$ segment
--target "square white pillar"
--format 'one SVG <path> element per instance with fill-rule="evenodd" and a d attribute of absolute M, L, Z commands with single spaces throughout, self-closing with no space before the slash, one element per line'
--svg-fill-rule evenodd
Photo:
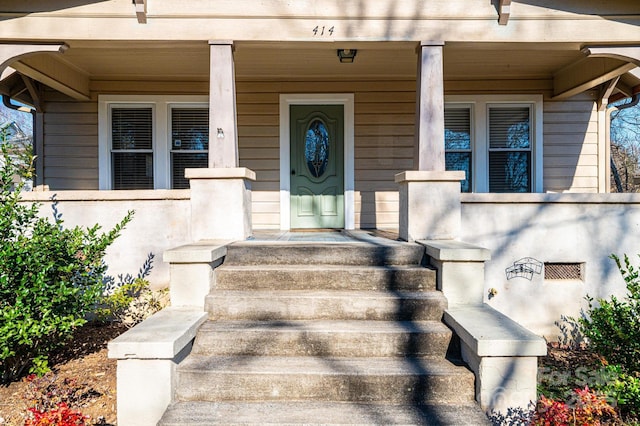
<path fill-rule="evenodd" d="M 233 43 L 229 41 L 210 41 L 210 67 L 209 120 L 209 167 L 233 168 L 238 167 L 239 163 L 237 125 L 235 75 L 233 52 Z"/>
<path fill-rule="evenodd" d="M 425 41 L 418 47 L 418 64 L 417 77 L 415 151 L 414 159 L 418 163 L 414 166 L 419 170 L 428 170 L 441 171 L 445 170 L 444 123 L 444 101 L 443 50 L 444 42 L 438 41 Z"/>
<path fill-rule="evenodd" d="M 255 180 L 255 172 L 245 168 L 198 168 L 185 170 L 185 176 L 190 179 L 191 197 L 191 238 L 196 241 L 218 239 L 241 240 L 245 239 L 252 234 L 251 209 L 251 181 Z"/>
<path fill-rule="evenodd" d="M 464 171 L 406 171 L 395 176 L 395 182 L 400 185 L 399 194 L 399 234 L 400 238 L 407 241 L 424 240 L 456 239 L 460 233 L 461 223 L 460 182 L 466 177 Z"/>

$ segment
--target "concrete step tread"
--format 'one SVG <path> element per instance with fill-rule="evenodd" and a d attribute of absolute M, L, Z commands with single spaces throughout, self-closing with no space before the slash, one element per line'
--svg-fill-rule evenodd
<path fill-rule="evenodd" d="M 345 270 L 354 271 L 407 271 L 422 270 L 428 273 L 435 273 L 434 269 L 429 267 L 416 264 L 404 265 L 368 265 L 328 264 L 232 264 L 224 263 L 215 270 L 218 271 L 251 271 L 255 270 L 274 271 L 341 271 Z"/>
<path fill-rule="evenodd" d="M 457 366 L 447 360 L 440 357 L 408 358 L 395 358 L 391 357 L 373 358 L 321 357 L 304 356 L 300 357 L 254 356 L 213 356 L 192 354 L 177 367 L 181 373 L 205 373 L 219 375 L 266 375 L 293 376 L 300 375 L 309 376 L 313 375 L 334 376 L 457 376 L 466 377 L 473 374 L 463 366 Z"/>
<path fill-rule="evenodd" d="M 477 405 L 397 405 L 338 402 L 295 402 L 180 402 L 170 405 L 158 425 L 165 426 L 246 425 L 364 425 L 411 425 L 474 426 L 491 425 L 486 416 Z"/>
<path fill-rule="evenodd" d="M 368 290 L 353 290 L 341 289 L 327 290 L 309 289 L 303 290 L 283 289 L 239 289 L 235 290 L 215 289 L 206 298 L 205 307 L 211 319 L 290 320 L 334 319 L 339 320 L 441 320 L 448 303 L 443 293 L 430 289 L 415 291 L 392 291 L 376 289 Z"/>
<path fill-rule="evenodd" d="M 388 242 L 383 241 L 369 242 L 330 242 L 320 243 L 312 241 L 304 242 L 258 242 L 252 241 L 238 242 L 228 245 L 225 263 L 230 264 L 252 264 L 256 265 L 277 264 L 324 264 L 347 265 L 382 265 L 391 264 L 395 265 L 412 264 L 419 264 L 425 255 L 425 248 L 417 244 L 388 240 Z"/>
<path fill-rule="evenodd" d="M 308 332 L 323 333 L 353 333 L 357 334 L 408 333 L 451 333 L 450 329 L 440 321 L 381 321 L 359 320 L 307 320 L 267 321 L 237 320 L 224 320 L 222 321 L 207 321 L 200 328 L 198 333 L 219 332 L 267 332 L 290 333 L 304 333 Z"/>
<path fill-rule="evenodd" d="M 376 300 L 383 299 L 393 301 L 400 299 L 441 300 L 447 300 L 441 291 L 435 290 L 422 290 L 418 291 L 400 290 L 327 290 L 321 289 L 315 290 L 311 289 L 299 290 L 280 290 L 276 289 L 272 290 L 256 289 L 243 290 L 237 289 L 214 289 L 209 295 L 209 297 L 216 298 L 266 298 L 271 300 L 281 298 L 291 298 L 299 300 L 314 299 L 341 299 Z"/>

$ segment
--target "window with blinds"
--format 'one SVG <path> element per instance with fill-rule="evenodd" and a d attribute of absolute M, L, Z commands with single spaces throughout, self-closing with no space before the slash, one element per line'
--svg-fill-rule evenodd
<path fill-rule="evenodd" d="M 488 110 L 489 164 L 489 192 L 531 192 L 532 172 L 531 111 L 529 106 L 489 106 Z"/>
<path fill-rule="evenodd" d="M 153 171 L 154 167 L 153 154 L 153 111 L 151 107 L 128 107 L 124 108 L 114 107 L 111 111 L 111 151 L 112 189 L 154 189 L 154 178 Z"/>
<path fill-rule="evenodd" d="M 466 179 L 461 182 L 461 192 L 470 192 L 472 188 L 472 154 L 471 131 L 471 109 L 468 107 L 447 107 L 444 112 L 445 130 L 445 164 L 446 170 L 466 171 Z"/>
<path fill-rule="evenodd" d="M 171 111 L 171 182 L 172 188 L 177 189 L 189 188 L 189 181 L 185 178 L 184 173 L 185 168 L 208 167 L 209 128 L 209 113 L 208 108 L 177 108 L 173 107 Z"/>

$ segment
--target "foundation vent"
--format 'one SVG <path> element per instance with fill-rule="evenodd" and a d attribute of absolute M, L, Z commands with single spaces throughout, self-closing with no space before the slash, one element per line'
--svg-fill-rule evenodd
<path fill-rule="evenodd" d="M 544 280 L 584 280 L 584 263 L 544 263 Z"/>

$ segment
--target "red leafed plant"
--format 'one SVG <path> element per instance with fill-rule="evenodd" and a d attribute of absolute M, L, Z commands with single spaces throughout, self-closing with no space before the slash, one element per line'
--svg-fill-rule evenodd
<path fill-rule="evenodd" d="M 573 390 L 574 396 L 568 403 L 547 398 L 543 395 L 539 399 L 533 418 L 532 425 L 537 426 L 598 426 L 610 424 L 614 424 L 618 418 L 615 410 L 603 397 L 596 394 L 587 387 L 583 389 L 577 389 Z"/>
<path fill-rule="evenodd" d="M 65 402 L 60 403 L 54 408 L 47 411 L 40 411 L 35 408 L 28 408 L 33 418 L 27 419 L 25 422 L 25 426 L 86 426 L 88 417 L 84 416 L 79 412 L 71 410 Z"/>

